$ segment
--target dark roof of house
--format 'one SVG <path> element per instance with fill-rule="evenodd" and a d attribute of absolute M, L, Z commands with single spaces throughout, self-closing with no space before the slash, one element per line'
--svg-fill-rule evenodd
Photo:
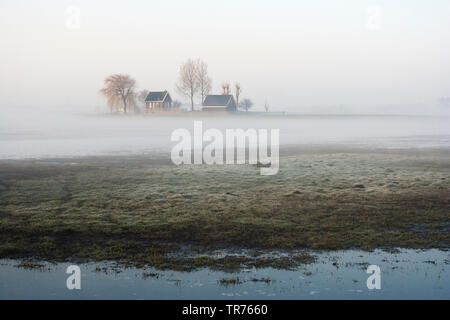
<path fill-rule="evenodd" d="M 167 93 L 167 91 L 155 91 L 153 92 L 149 92 L 145 100 L 146 102 L 157 101 L 162 101 L 166 95 Z"/>
<path fill-rule="evenodd" d="M 203 103 L 203 106 L 225 106 L 229 103 L 230 99 L 234 99 L 232 95 L 207 95 Z"/>

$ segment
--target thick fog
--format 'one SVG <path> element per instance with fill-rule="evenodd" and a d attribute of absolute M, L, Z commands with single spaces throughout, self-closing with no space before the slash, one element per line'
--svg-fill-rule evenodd
<path fill-rule="evenodd" d="M 203 124 L 203 131 L 209 128 L 217 128 L 225 135 L 225 129 L 280 129 L 280 146 L 310 144 L 346 144 L 382 147 L 420 148 L 450 146 L 450 118 L 431 116 L 316 116 L 264 115 L 248 116 L 243 114 L 232 116 L 204 116 L 199 111 L 196 115 L 160 116 L 153 116 L 97 114 L 73 114 L 63 110 L 55 110 L 44 115 L 38 110 L 30 108 L 19 110 L 10 108 L 0 118 L 0 159 L 63 157 L 98 155 L 111 155 L 148 154 L 168 157 L 171 149 L 176 143 L 170 140 L 171 134 L 175 129 L 184 128 L 194 134 L 194 120 L 201 120 Z"/>
<path fill-rule="evenodd" d="M 280 128 L 280 144 L 353 143 L 380 146 L 420 147 L 449 145 L 450 85 L 450 1 L 437 0 L 430 4 L 423 1 L 348 1 L 344 3 L 330 0 L 308 1 L 171 1 L 46 1 L 4 0 L 0 2 L 0 36 L 2 40 L 0 55 L 0 158 L 26 158 L 107 154 L 136 154 L 170 150 L 170 133 L 177 128 L 192 129 L 194 120 L 204 120 L 204 128 Z M 127 73 L 137 81 L 137 88 L 153 91 L 168 90 L 173 98 L 181 101 L 185 108 L 189 99 L 175 90 L 181 64 L 189 58 L 199 58 L 208 64 L 208 71 L 213 83 L 211 93 L 220 93 L 223 82 L 241 83 L 241 98 L 249 98 L 255 103 L 251 111 L 262 112 L 266 103 L 272 115 L 222 117 L 206 116 L 200 113 L 165 117 L 108 114 L 107 102 L 99 93 L 106 76 L 115 73 Z M 195 105 L 201 105 L 200 97 L 196 94 Z"/>
<path fill-rule="evenodd" d="M 139 89 L 168 90 L 174 98 L 189 101 L 175 90 L 180 64 L 188 58 L 202 58 L 209 66 L 209 73 L 213 81 L 212 93 L 219 93 L 222 82 L 239 82 L 243 88 L 242 96 L 255 101 L 254 110 L 262 110 L 267 99 L 272 111 L 302 113 L 385 113 L 444 114 L 446 109 L 437 102 L 439 98 L 450 96 L 450 1 L 436 0 L 431 4 L 424 1 L 353 0 L 342 2 L 329 0 L 309 1 L 237 1 L 182 0 L 160 1 L 111 1 L 2 0 L 0 4 L 0 36 L 2 40 L 0 55 L 0 107 L 64 108 L 69 107 L 94 110 L 105 108 L 105 101 L 98 93 L 106 76 L 115 73 L 128 73 L 137 80 Z"/>

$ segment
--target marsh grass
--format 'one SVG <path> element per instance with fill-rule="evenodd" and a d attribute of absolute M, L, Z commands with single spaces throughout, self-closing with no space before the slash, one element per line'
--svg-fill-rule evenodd
<path fill-rule="evenodd" d="M 179 253 L 181 245 L 188 244 L 199 253 L 220 248 L 298 249 L 305 248 L 323 250 L 358 248 L 365 249 L 402 247 L 409 248 L 449 248 L 449 205 L 450 159 L 448 150 L 329 150 L 325 147 L 310 151 L 296 148 L 283 151 L 279 173 L 274 176 L 260 176 L 258 166 L 246 165 L 218 166 L 174 166 L 168 160 L 145 157 L 110 157 L 33 161 L 0 161 L 0 258 L 31 258 L 55 261 L 121 261 L 124 265 L 151 266 L 161 269 L 191 270 L 204 267 L 233 270 L 243 267 L 267 266 L 284 268 L 312 261 L 306 256 L 292 255 L 288 258 L 242 257 L 228 256 L 219 259 L 200 255 L 192 257 Z"/>

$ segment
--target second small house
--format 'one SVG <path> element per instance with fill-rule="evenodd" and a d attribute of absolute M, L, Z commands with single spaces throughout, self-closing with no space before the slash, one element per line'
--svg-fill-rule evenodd
<path fill-rule="evenodd" d="M 145 100 L 146 110 L 146 112 L 170 111 L 172 110 L 172 99 L 169 94 L 167 90 L 165 91 L 157 91 L 149 92 Z"/>
<path fill-rule="evenodd" d="M 207 95 L 204 101 L 203 100 L 202 109 L 204 111 L 221 111 L 234 112 L 238 109 L 237 108 L 233 95 Z"/>

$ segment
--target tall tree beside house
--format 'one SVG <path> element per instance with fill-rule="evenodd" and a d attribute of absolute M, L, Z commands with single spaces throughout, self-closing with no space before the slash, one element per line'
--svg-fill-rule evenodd
<path fill-rule="evenodd" d="M 241 91 L 242 93 L 241 87 L 239 83 L 236 83 L 235 86 L 235 94 L 236 104 L 239 105 L 239 98 Z"/>
<path fill-rule="evenodd" d="M 106 86 L 99 91 L 107 99 L 107 103 L 111 110 L 112 111 L 119 110 L 122 106 L 123 112 L 127 112 L 128 107 L 135 105 L 135 95 L 136 81 L 127 74 L 114 74 L 105 78 L 104 82 Z"/>
<path fill-rule="evenodd" d="M 191 59 L 189 59 L 181 65 L 179 73 L 179 77 L 177 85 L 177 90 L 182 94 L 189 98 L 191 102 L 191 112 L 194 108 L 194 97 L 196 93 L 197 93 L 199 89 L 199 85 L 197 77 L 197 62 Z"/>
<path fill-rule="evenodd" d="M 199 90 L 201 97 L 202 104 L 206 96 L 210 93 L 212 86 L 212 79 L 209 77 L 208 72 L 208 66 L 205 62 L 200 59 L 199 58 L 196 62 L 196 75 L 198 83 Z"/>
<path fill-rule="evenodd" d="M 239 107 L 247 112 L 248 112 L 249 109 L 253 106 L 253 102 L 249 99 L 244 99 L 239 105 Z"/>
<path fill-rule="evenodd" d="M 139 108 L 140 107 L 143 109 L 145 109 L 146 105 L 146 101 L 145 101 L 147 96 L 148 96 L 149 91 L 145 89 L 140 91 L 139 92 L 137 95 L 137 100 L 139 104 Z"/>

